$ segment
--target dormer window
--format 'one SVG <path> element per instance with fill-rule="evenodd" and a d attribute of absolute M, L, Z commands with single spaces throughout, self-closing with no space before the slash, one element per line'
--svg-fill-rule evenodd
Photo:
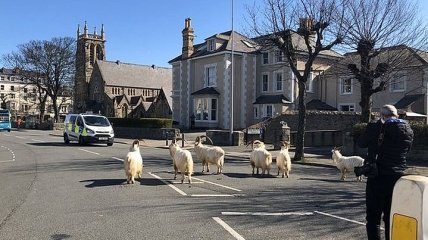
<path fill-rule="evenodd" d="M 208 51 L 212 51 L 216 50 L 215 43 L 215 39 L 211 39 L 207 40 L 207 49 Z"/>

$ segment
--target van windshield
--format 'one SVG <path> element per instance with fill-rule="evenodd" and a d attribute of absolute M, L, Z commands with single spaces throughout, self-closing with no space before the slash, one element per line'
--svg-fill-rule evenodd
<path fill-rule="evenodd" d="M 110 126 L 110 124 L 107 118 L 99 116 L 84 116 L 85 123 L 88 125 L 93 126 Z"/>

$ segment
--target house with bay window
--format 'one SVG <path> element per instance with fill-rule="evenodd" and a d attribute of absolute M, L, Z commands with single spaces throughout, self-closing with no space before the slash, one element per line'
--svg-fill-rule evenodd
<path fill-rule="evenodd" d="M 386 60 L 391 63 L 391 71 L 386 74 L 381 79 L 386 82 L 385 89 L 372 95 L 373 105 L 371 110 L 377 113 L 384 104 L 390 104 L 395 105 L 402 114 L 411 117 L 419 116 L 426 119 L 428 104 L 427 92 L 428 72 L 428 53 L 418 50 L 410 48 L 404 45 L 401 45 L 383 49 L 377 58 L 381 58 L 379 62 Z M 318 82 L 324 83 L 319 86 L 317 91 L 320 92 L 319 99 L 327 104 L 336 108 L 340 111 L 362 111 L 359 102 L 361 97 L 360 84 L 346 68 L 347 64 L 358 64 L 360 60 L 356 53 L 347 53 L 339 64 L 334 65 L 322 75 L 322 79 Z M 380 79 L 375 81 L 374 87 L 378 86 Z M 378 62 L 377 60 L 372 62 Z"/>
<path fill-rule="evenodd" d="M 182 34 L 183 43 L 182 54 L 169 61 L 172 66 L 172 108 L 173 120 L 182 127 L 188 128 L 193 126 L 203 128 L 230 129 L 232 123 L 234 129 L 241 129 L 270 117 L 281 114 L 288 110 L 293 110 L 297 108 L 298 88 L 295 78 L 281 51 L 274 48 L 264 48 L 257 44 L 257 39 L 250 39 L 234 31 L 229 31 L 212 35 L 202 43 L 194 44 L 194 32 L 191 26 L 191 19 L 187 17 Z M 341 58 L 341 55 L 333 51 L 324 51 L 315 61 L 307 91 L 308 101 L 318 100 L 319 94 L 315 91 L 320 84 L 321 76 L 330 66 L 334 62 Z M 296 33 L 293 38 L 299 48 L 304 49 L 304 40 Z M 298 56 L 297 65 L 299 69 L 304 69 L 303 56 Z"/>

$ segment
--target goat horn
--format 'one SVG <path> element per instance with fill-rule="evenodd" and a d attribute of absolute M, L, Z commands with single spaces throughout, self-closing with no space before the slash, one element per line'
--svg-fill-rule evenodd
<path fill-rule="evenodd" d="M 247 147 L 251 144 L 253 144 L 254 140 L 250 141 L 246 146 Z"/>
<path fill-rule="evenodd" d="M 211 142 L 211 145 L 214 145 L 212 140 L 207 136 L 201 136 L 204 137 Z"/>

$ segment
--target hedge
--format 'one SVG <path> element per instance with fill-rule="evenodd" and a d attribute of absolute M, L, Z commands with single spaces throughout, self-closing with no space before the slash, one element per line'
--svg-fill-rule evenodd
<path fill-rule="evenodd" d="M 425 148 L 428 144 L 428 125 L 419 123 L 413 123 L 412 122 L 411 127 L 414 133 L 414 136 L 413 147 L 420 148 Z M 352 132 L 354 142 L 356 142 L 360 136 L 364 133 L 365 129 L 366 129 L 367 123 L 358 123 L 353 126 L 353 134 Z"/>
<path fill-rule="evenodd" d="M 172 119 L 158 118 L 108 118 L 109 120 L 113 125 L 113 127 L 117 126 L 118 127 L 125 127 L 144 128 L 171 128 L 172 126 Z"/>

